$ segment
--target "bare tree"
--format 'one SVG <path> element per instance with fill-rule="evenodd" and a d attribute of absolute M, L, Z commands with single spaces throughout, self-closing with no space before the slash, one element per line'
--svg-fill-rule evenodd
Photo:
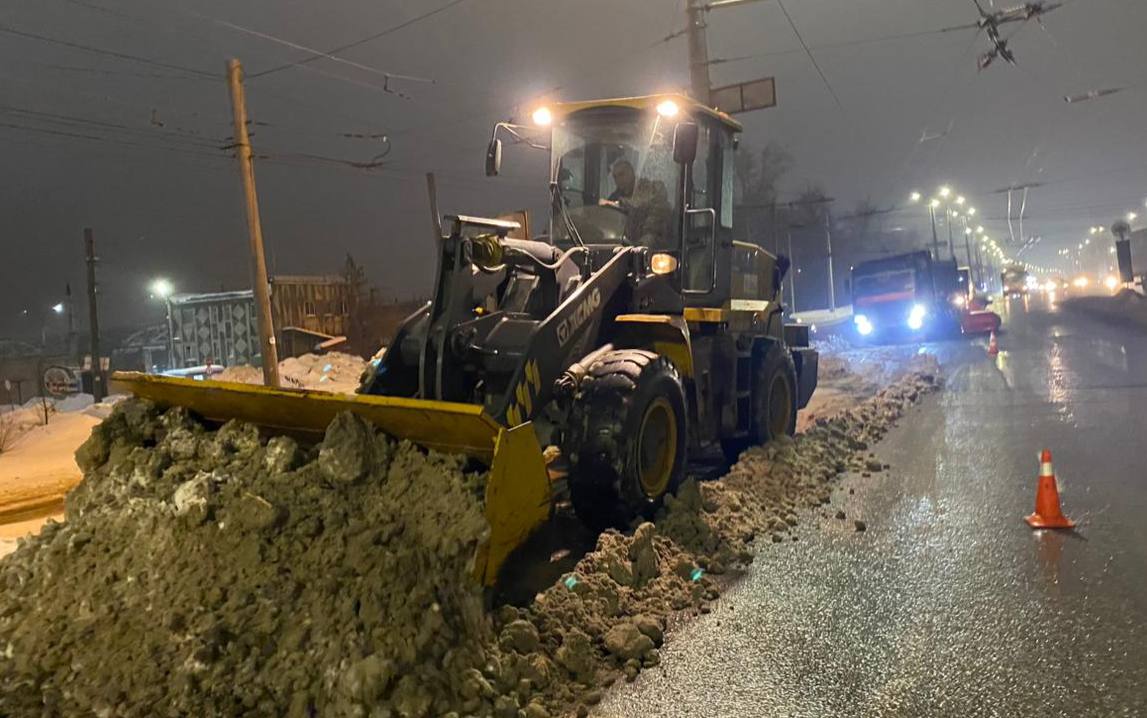
<path fill-rule="evenodd" d="M 804 227 L 819 226 L 824 224 L 831 199 L 822 184 L 818 182 L 807 182 L 797 195 L 796 199 L 789 203 L 789 224 L 794 227 Z"/>
<path fill-rule="evenodd" d="M 358 264 L 351 254 L 347 253 L 344 264 L 343 277 L 347 284 L 348 303 L 347 312 L 348 325 L 347 329 L 348 343 L 353 350 L 360 354 L 371 351 L 363 346 L 366 333 L 366 316 L 371 310 L 368 291 L 368 282 L 364 268 Z"/>
<path fill-rule="evenodd" d="M 793 166 L 793 157 L 783 146 L 771 140 L 763 149 L 756 151 L 744 144 L 736 156 L 734 175 L 734 202 L 737 209 L 737 238 L 751 240 L 766 246 L 774 246 L 776 239 L 774 233 L 780 180 Z"/>

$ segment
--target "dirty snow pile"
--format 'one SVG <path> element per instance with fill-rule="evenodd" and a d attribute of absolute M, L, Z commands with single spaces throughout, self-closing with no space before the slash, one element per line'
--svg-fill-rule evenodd
<path fill-rule="evenodd" d="M 1065 299 L 1062 303 L 1064 307 L 1098 316 L 1113 322 L 1130 323 L 1147 327 L 1147 298 L 1138 292 L 1128 289 L 1124 289 L 1112 296 L 1084 296 Z"/>
<path fill-rule="evenodd" d="M 394 442 L 347 413 L 335 419 L 319 447 L 307 451 L 285 436 L 262 443 L 254 426 L 233 422 L 211 433 L 178 408 L 159 415 L 147 402 L 129 401 L 120 405 L 76 454 L 86 478 L 67 498 L 65 523 L 48 525 L 0 565 L 0 715 L 231 716 L 243 715 L 359 716 L 371 707 L 392 710 L 371 715 L 424 715 L 445 713 L 459 698 L 467 668 L 481 664 L 488 625 L 480 589 L 469 579 L 475 548 L 487 530 L 478 499 L 482 476 L 463 473 L 460 459 L 425 453 L 408 444 Z"/>
<path fill-rule="evenodd" d="M 607 531 L 600 536 L 595 550 L 586 555 L 573 570 L 523 608 L 503 607 L 494 616 L 501 646 L 514 648 L 524 655 L 511 655 L 511 667 L 517 665 L 532 682 L 540 675 L 546 689 L 542 703 L 550 712 L 584 715 L 602 698 L 602 689 L 622 679 L 633 680 L 641 670 L 659 664 L 659 651 L 669 619 L 682 613 L 709 612 L 709 603 L 720 594 L 720 575 L 753 561 L 749 544 L 756 539 L 785 540 L 798 522 L 798 512 L 829 503 L 835 478 L 848 471 L 868 474 L 886 469 L 867 451 L 911 405 L 939 387 L 939 368 L 933 356 L 915 358 L 897 380 L 834 417 L 821 419 L 806 433 L 747 450 L 722 480 L 711 482 L 686 481 L 658 513 L 654 522 L 641 524 L 629 534 Z M 513 684 L 504 680 L 507 665 L 491 674 L 503 676 L 499 689 Z M 514 703 L 506 702 L 500 715 L 513 716 Z M 856 531 L 866 530 L 863 523 L 855 522 Z"/>
<path fill-rule="evenodd" d="M 753 539 L 785 540 L 802 510 L 826 503 L 841 472 L 883 470 L 866 451 L 912 403 L 938 386 L 936 362 L 923 356 L 904 377 L 833 418 L 821 418 L 806 434 L 748 450 L 721 482 L 686 482 L 655 517 L 627 532 L 606 531 L 572 570 L 525 605 L 483 611 L 483 593 L 470 578 L 474 551 L 488 530 L 479 506 L 483 475 L 467 473 L 459 460 L 395 442 L 349 414 L 340 415 L 313 450 L 280 436 L 264 443 L 252 426 L 233 422 L 209 432 L 178 408 L 161 414 L 144 401 L 123 402 L 77 454 L 86 479 L 68 498 L 66 523 L 50 525 L 0 565 L 0 715 L 215 716 L 484 716 L 520 718 L 587 714 L 606 688 L 656 665 L 670 619 L 708 610 L 721 589 L 720 576 L 751 561 Z"/>
<path fill-rule="evenodd" d="M 339 393 L 353 393 L 358 386 L 367 362 L 357 356 L 336 352 L 318 355 L 311 354 L 283 359 L 278 365 L 283 386 L 289 387 L 324 390 Z M 262 370 L 245 364 L 227 368 L 211 377 L 213 380 L 259 384 L 263 382 Z"/>

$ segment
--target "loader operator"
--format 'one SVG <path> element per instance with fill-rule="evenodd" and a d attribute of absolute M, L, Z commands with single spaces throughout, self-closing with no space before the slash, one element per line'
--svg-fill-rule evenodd
<path fill-rule="evenodd" d="M 624 158 L 616 160 L 609 171 L 616 188 L 607 198 L 600 200 L 598 204 L 619 210 L 627 216 L 625 236 L 629 243 L 657 249 L 670 249 L 672 244 L 670 240 L 670 227 L 671 211 L 665 186 L 663 182 L 642 178 L 638 179 L 632 164 L 629 160 Z"/>

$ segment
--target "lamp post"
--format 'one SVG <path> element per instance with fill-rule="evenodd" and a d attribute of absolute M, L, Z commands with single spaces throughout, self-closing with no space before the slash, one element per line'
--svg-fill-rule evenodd
<path fill-rule="evenodd" d="M 164 315 L 168 333 L 168 368 L 175 368 L 174 349 L 174 340 L 169 299 L 174 291 L 174 286 L 170 281 L 164 278 L 157 278 L 151 282 L 150 287 L 151 296 L 161 300 L 164 305 Z M 150 361 L 147 370 L 151 371 Z"/>
<path fill-rule="evenodd" d="M 929 203 L 929 211 L 931 226 L 933 249 L 934 259 L 939 260 L 939 243 L 936 222 L 936 210 L 940 205 L 940 200 L 933 198 Z"/>

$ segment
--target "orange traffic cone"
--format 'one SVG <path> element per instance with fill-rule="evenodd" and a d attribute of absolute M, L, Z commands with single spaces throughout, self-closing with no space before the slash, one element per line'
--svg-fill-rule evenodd
<path fill-rule="evenodd" d="M 994 357 L 998 355 L 999 351 L 997 336 L 995 330 L 992 330 L 990 336 L 987 352 L 988 356 Z"/>
<path fill-rule="evenodd" d="M 1075 524 L 1062 513 L 1052 462 L 1051 451 L 1044 449 L 1040 458 L 1040 471 L 1037 490 L 1035 512 L 1024 519 L 1033 528 L 1072 528 Z"/>

